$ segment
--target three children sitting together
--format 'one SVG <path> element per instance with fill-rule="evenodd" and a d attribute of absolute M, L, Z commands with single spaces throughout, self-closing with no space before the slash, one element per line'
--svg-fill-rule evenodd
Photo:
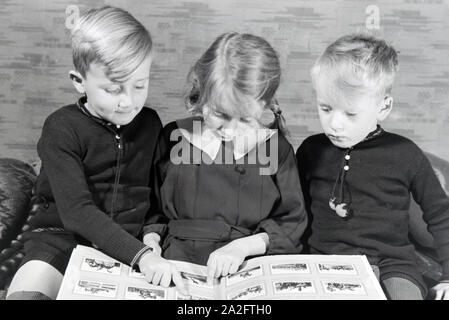
<path fill-rule="evenodd" d="M 68 74 L 82 98 L 57 110 L 46 119 L 37 148 L 43 165 L 35 186 L 40 209 L 31 222 L 33 229 L 25 235 L 25 257 L 9 288 L 7 299 L 55 299 L 72 251 L 79 244 L 94 246 L 114 258 L 139 269 L 151 284 L 167 286 L 173 281 L 180 291 L 186 291 L 178 270 L 169 260 L 180 260 L 207 265 L 209 280 L 236 272 L 246 258 L 258 255 L 311 253 L 365 255 L 378 274 L 381 285 L 389 299 L 424 299 L 427 295 L 427 288 L 418 269 L 413 246 L 408 239 L 408 213 L 411 195 L 421 207 L 443 266 L 443 277 L 435 289 L 437 299 L 449 298 L 449 201 L 423 151 L 411 140 L 383 129 L 379 123 L 388 117 L 393 105 L 392 87 L 398 66 L 397 52 L 384 41 L 368 35 L 356 34 L 341 37 L 327 47 L 312 67 L 311 78 L 316 93 L 318 114 L 324 132 L 305 139 L 296 152 L 286 138 L 289 132 L 275 95 L 282 79 L 279 57 L 271 45 L 259 36 L 231 32 L 219 36 L 193 65 L 187 77 L 188 93 L 184 102 L 191 116 L 163 125 L 156 111 L 144 106 L 147 96 L 154 48 L 149 31 L 125 10 L 111 7 L 90 10 L 81 16 L 72 32 L 73 71 Z"/>

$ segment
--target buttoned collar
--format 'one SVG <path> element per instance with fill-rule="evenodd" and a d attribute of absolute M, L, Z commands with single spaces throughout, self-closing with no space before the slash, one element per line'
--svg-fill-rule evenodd
<path fill-rule="evenodd" d="M 361 141 L 355 145 L 351 148 L 349 149 L 353 149 L 359 147 L 365 143 L 369 141 L 373 140 L 384 133 L 385 132 L 382 127 L 378 124 L 377 123 L 376 129 L 371 132 Z"/>

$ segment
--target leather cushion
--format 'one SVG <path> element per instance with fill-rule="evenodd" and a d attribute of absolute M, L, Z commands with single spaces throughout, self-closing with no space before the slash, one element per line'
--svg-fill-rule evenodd
<path fill-rule="evenodd" d="M 24 223 L 29 213 L 30 207 L 30 202 L 33 187 L 36 177 L 34 170 L 31 166 L 17 159 L 4 158 L 0 158 L 0 251 L 5 248 L 10 246 L 11 242 L 21 230 Z"/>

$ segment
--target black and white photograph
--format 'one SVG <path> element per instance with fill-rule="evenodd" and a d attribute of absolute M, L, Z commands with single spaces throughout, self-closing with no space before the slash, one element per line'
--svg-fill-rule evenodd
<path fill-rule="evenodd" d="M 174 298 L 175 281 L 201 292 L 252 296 L 258 292 L 234 292 L 239 288 L 265 282 L 264 299 L 274 296 L 272 282 L 283 283 L 281 291 L 311 290 L 293 283 L 313 280 L 310 299 L 355 299 L 362 290 L 365 298 L 396 300 L 449 300 L 449 0 L 0 0 L 0 300 L 67 300 L 80 279 L 96 283 L 115 283 L 121 300 L 128 286 L 136 296 L 139 282 L 166 289 L 165 298 Z M 76 270 L 68 268 L 78 246 L 90 247 L 102 254 L 76 260 Z M 321 282 L 333 280 L 322 295 Z M 184 263 L 192 265 L 188 269 L 176 268 Z M 306 255 L 318 256 L 310 261 Z"/>
<path fill-rule="evenodd" d="M 316 291 L 314 286 L 313 281 L 283 281 L 281 282 L 273 282 L 274 290 L 275 294 L 298 294 L 315 293 Z"/>
<path fill-rule="evenodd" d="M 108 298 L 112 299 L 116 298 L 117 292 L 117 285 L 113 284 L 104 283 L 85 280 L 79 280 L 75 286 L 74 291 L 75 294 L 85 295 Z"/>
<path fill-rule="evenodd" d="M 236 284 L 237 284 L 246 280 L 249 280 L 263 275 L 263 270 L 261 265 L 253 267 L 244 269 L 226 277 L 226 286 L 230 286 Z"/>
<path fill-rule="evenodd" d="M 92 258 L 87 257 L 83 259 L 81 266 L 81 270 L 85 271 L 89 271 L 108 274 L 113 275 L 120 275 L 121 273 L 121 263 L 112 261 L 100 260 Z"/>
<path fill-rule="evenodd" d="M 332 294 L 336 294 L 357 295 L 363 295 L 367 294 L 362 284 L 360 283 L 340 282 L 324 281 L 322 282 L 325 293 Z"/>
<path fill-rule="evenodd" d="M 270 264 L 270 269 L 272 274 L 293 274 L 300 273 L 298 274 L 306 273 L 310 273 L 310 270 L 308 264 L 304 262 L 296 262 L 294 263 Z"/>
<path fill-rule="evenodd" d="M 357 271 L 354 265 L 346 265 L 335 263 L 318 263 L 317 266 L 318 271 L 323 274 L 350 275 L 357 275 Z"/>
<path fill-rule="evenodd" d="M 143 288 L 131 286 L 130 286 L 126 288 L 125 297 L 125 299 L 130 300 L 165 300 L 165 291 L 161 289 L 155 289 Z"/>
<path fill-rule="evenodd" d="M 212 298 L 199 295 L 200 294 L 194 294 L 184 295 L 176 291 L 176 300 L 213 300 Z"/>
<path fill-rule="evenodd" d="M 264 284 L 258 284 L 232 293 L 228 294 L 228 300 L 246 300 L 260 297 L 265 295 L 266 293 Z"/>
<path fill-rule="evenodd" d="M 133 268 L 130 268 L 128 273 L 129 275 L 129 277 L 141 279 L 144 279 L 145 277 L 146 276 L 142 273 L 138 271 Z"/>
<path fill-rule="evenodd" d="M 207 283 L 207 277 L 205 276 L 187 272 L 185 271 L 180 271 L 181 277 L 186 280 L 187 284 L 189 285 L 201 287 L 209 289 L 211 289 L 214 287 Z"/>

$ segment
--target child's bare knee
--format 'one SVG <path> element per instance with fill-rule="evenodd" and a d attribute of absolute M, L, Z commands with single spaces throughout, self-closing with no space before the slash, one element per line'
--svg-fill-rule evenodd
<path fill-rule="evenodd" d="M 49 297 L 50 298 L 55 299 L 62 281 L 63 276 L 56 268 L 45 262 L 36 260 L 32 260 L 21 266 L 14 276 L 7 293 L 7 298 L 12 297 L 12 293 L 25 292 L 37 292 Z"/>

